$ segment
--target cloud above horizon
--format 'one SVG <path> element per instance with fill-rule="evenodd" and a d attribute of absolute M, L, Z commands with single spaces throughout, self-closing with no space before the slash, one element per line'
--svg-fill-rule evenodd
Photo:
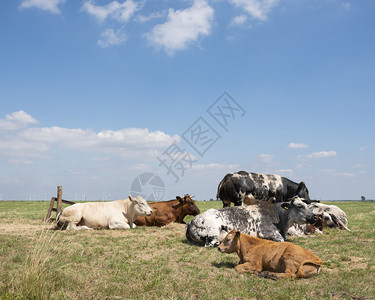
<path fill-rule="evenodd" d="M 204 0 L 195 0 L 193 5 L 186 9 L 179 10 L 169 9 L 166 23 L 156 25 L 146 36 L 150 43 L 158 47 L 164 48 L 167 53 L 171 55 L 177 50 L 181 50 L 185 49 L 195 42 L 201 37 L 210 35 L 214 16 L 214 9 Z"/>
<path fill-rule="evenodd" d="M 230 0 L 228 1 L 236 7 L 239 8 L 245 12 L 250 16 L 255 19 L 262 21 L 267 20 L 268 16 L 268 15 L 274 6 L 276 6 L 279 1 L 280 0 Z"/>
<path fill-rule="evenodd" d="M 332 150 L 330 151 L 325 151 L 310 153 L 312 154 L 302 155 L 298 156 L 299 159 L 302 160 L 318 159 L 330 157 L 333 157 L 337 155 L 337 152 Z"/>
<path fill-rule="evenodd" d="M 99 6 L 95 4 L 94 0 L 88 0 L 82 5 L 82 10 L 95 17 L 98 21 L 102 22 L 108 18 L 112 18 L 119 22 L 127 22 L 133 15 L 137 10 L 141 8 L 141 6 L 132 0 L 127 0 L 122 3 L 117 2 L 119 1 L 114 1 L 106 5 Z"/>
<path fill-rule="evenodd" d="M 146 128 L 126 128 L 119 130 L 104 130 L 97 132 L 90 129 L 84 129 L 76 128 L 72 129 L 54 126 L 50 127 L 30 127 L 29 125 L 39 123 L 32 116 L 22 111 L 6 115 L 5 119 L 0 119 L 0 135 L 2 142 L 0 145 L 0 152 L 9 157 L 9 162 L 14 163 L 32 163 L 31 158 L 49 158 L 52 154 L 48 151 L 57 147 L 83 152 L 87 152 L 107 154 L 114 154 L 126 158 L 130 157 L 143 159 L 147 157 L 151 159 L 155 158 L 159 151 L 167 147 L 175 141 L 179 142 L 181 138 L 177 135 L 171 136 L 161 131 L 150 131 Z"/>
<path fill-rule="evenodd" d="M 108 29 L 101 28 L 97 44 L 101 47 L 105 48 L 122 45 L 128 38 L 128 34 L 124 30 L 123 25 L 128 22 L 134 22 L 136 27 L 152 20 L 165 19 L 157 24 L 149 22 L 152 27 L 140 26 L 143 32 L 139 32 L 139 36 L 147 40 L 150 46 L 164 50 L 168 55 L 172 55 L 179 51 L 185 50 L 195 45 L 200 46 L 199 41 L 212 35 L 214 27 L 218 27 L 218 22 L 215 18 L 215 10 L 217 6 L 217 1 L 199 0 L 188 0 L 188 8 L 178 9 L 172 7 L 172 2 L 156 3 L 152 2 L 129 0 L 107 2 L 107 4 L 101 4 L 94 0 L 84 0 L 80 10 L 95 18 L 100 26 L 104 26 Z M 280 0 L 228 0 L 226 2 L 233 16 L 227 26 L 237 26 L 249 29 L 254 26 L 242 26 L 254 23 L 260 24 L 268 20 L 271 13 L 279 4 Z M 37 8 L 55 14 L 61 14 L 60 8 L 67 0 L 22 0 L 19 9 Z M 350 10 L 350 3 L 341 3 L 340 9 Z"/>
<path fill-rule="evenodd" d="M 4 119 L 0 119 L 0 130 L 7 131 L 16 130 L 22 128 L 27 127 L 32 124 L 35 124 L 40 123 L 30 115 L 23 111 L 24 110 L 19 110 L 21 111 L 10 113 L 12 114 L 7 114 Z"/>
<path fill-rule="evenodd" d="M 58 6 L 61 4 L 64 4 L 66 0 L 23 0 L 20 5 L 19 7 L 22 9 L 29 8 L 37 8 L 39 9 L 48 11 L 55 14 L 60 14 L 61 12 Z"/>
<path fill-rule="evenodd" d="M 111 46 L 115 46 L 120 45 L 125 43 L 127 39 L 127 35 L 125 33 L 122 29 L 119 29 L 115 30 L 111 28 L 108 29 L 107 29 L 102 33 L 101 33 L 99 41 L 98 39 L 98 43 L 101 47 L 105 48 Z"/>
<path fill-rule="evenodd" d="M 306 144 L 302 143 L 297 143 L 291 142 L 288 146 L 287 148 L 296 149 L 300 149 L 307 148 L 310 147 Z"/>

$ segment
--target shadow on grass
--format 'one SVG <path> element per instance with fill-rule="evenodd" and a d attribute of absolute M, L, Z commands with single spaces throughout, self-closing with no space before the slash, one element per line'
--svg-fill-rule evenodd
<path fill-rule="evenodd" d="M 236 264 L 231 262 L 224 262 L 216 263 L 218 262 L 213 262 L 212 265 L 213 266 L 217 268 L 226 268 L 230 269 L 235 268 Z"/>

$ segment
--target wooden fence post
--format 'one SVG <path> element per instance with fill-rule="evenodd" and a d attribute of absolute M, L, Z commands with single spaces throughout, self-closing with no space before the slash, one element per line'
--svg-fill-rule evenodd
<path fill-rule="evenodd" d="M 46 222 L 50 221 L 52 210 L 53 212 L 54 203 L 56 199 L 57 198 L 53 197 L 52 196 L 50 204 L 49 209 L 46 216 L 45 221 Z"/>
<path fill-rule="evenodd" d="M 55 211 L 56 213 L 56 217 L 62 210 L 62 203 L 69 204 L 67 205 L 72 205 L 76 203 L 74 202 L 62 199 L 62 186 L 58 186 L 57 189 L 57 197 L 52 197 L 51 200 L 48 212 L 47 213 L 45 220 L 45 222 L 47 222 L 51 221 L 51 215 L 52 211 Z M 54 203 L 57 202 L 57 208 L 54 208 Z"/>
<path fill-rule="evenodd" d="M 58 186 L 57 189 L 57 208 L 56 213 L 59 214 L 62 210 L 62 186 Z"/>

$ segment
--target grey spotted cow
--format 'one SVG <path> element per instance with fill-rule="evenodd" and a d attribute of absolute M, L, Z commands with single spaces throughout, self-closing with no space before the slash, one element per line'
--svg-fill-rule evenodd
<path fill-rule="evenodd" d="M 308 209 L 307 205 L 300 197 L 294 197 L 289 202 L 243 206 L 227 207 L 219 209 L 210 209 L 203 213 L 193 218 L 186 226 L 186 237 L 189 243 L 199 246 L 212 247 L 218 246 L 221 240 L 229 230 L 235 229 L 252 236 L 282 242 L 286 240 L 288 230 L 293 224 L 314 223 L 316 220 L 316 216 L 312 211 Z"/>

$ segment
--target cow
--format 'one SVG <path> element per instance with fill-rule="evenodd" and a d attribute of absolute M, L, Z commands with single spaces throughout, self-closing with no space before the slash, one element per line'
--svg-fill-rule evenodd
<path fill-rule="evenodd" d="M 349 231 L 348 224 L 347 216 L 346 216 L 345 212 L 335 205 L 328 205 L 321 203 L 311 203 L 309 206 L 310 210 L 312 210 L 315 214 L 319 215 L 323 215 L 326 217 L 330 217 L 334 224 L 334 226 L 329 226 L 331 227 L 335 227 Z M 327 227 L 323 222 L 322 227 Z"/>
<path fill-rule="evenodd" d="M 134 222 L 138 216 L 151 215 L 152 210 L 144 199 L 140 196 L 133 198 L 129 195 L 128 199 L 106 202 L 97 202 L 77 203 L 64 209 L 58 216 L 56 229 L 78 230 L 101 229 L 122 229 L 135 228 L 136 226 Z"/>
<path fill-rule="evenodd" d="M 287 230 L 294 224 L 315 223 L 316 217 L 312 211 L 308 209 L 307 205 L 300 197 L 294 197 L 289 202 L 277 203 L 268 203 L 255 205 L 227 207 L 219 209 L 210 209 L 199 215 L 194 217 L 186 226 L 185 234 L 188 242 L 193 245 L 209 247 L 217 247 L 222 236 L 230 230 L 236 229 L 242 232 L 253 236 L 272 240 L 282 242 L 287 239 Z"/>
<path fill-rule="evenodd" d="M 332 227 L 337 227 L 337 223 L 334 222 L 331 216 L 327 213 L 323 211 L 313 211 L 316 215 L 317 217 L 317 221 L 313 224 L 295 224 L 291 227 L 290 227 L 288 231 L 288 235 L 293 236 L 298 236 L 300 237 L 313 234 L 323 234 L 323 228 L 327 227 L 334 228 Z M 307 205 L 311 211 L 311 206 L 312 204 Z"/>
<path fill-rule="evenodd" d="M 297 196 L 304 198 L 306 203 L 311 203 L 307 187 L 303 181 L 299 183 L 299 184 L 279 175 L 270 175 L 254 173 L 250 173 L 245 171 L 240 171 L 233 174 L 229 173 L 222 179 L 218 186 L 217 199 L 221 199 L 224 207 L 230 206 L 231 202 L 233 202 L 235 206 L 240 206 L 244 203 L 248 205 L 253 204 L 258 204 L 266 201 L 271 202 L 285 202 L 292 197 Z"/>
<path fill-rule="evenodd" d="M 318 274 L 323 261 L 309 251 L 297 245 L 287 242 L 275 242 L 254 237 L 244 234 L 237 230 L 232 230 L 226 236 L 217 249 L 223 253 L 231 253 L 236 252 L 240 259 L 239 263 L 235 268 L 238 273 L 243 273 L 250 272 L 262 277 L 274 279 L 285 278 L 308 278 Z"/>
<path fill-rule="evenodd" d="M 308 205 L 309 209 L 315 213 L 318 217 L 316 223 L 310 224 L 295 225 L 288 230 L 288 235 L 293 236 L 303 236 L 317 233 L 318 234 L 323 234 L 323 229 L 327 227 L 331 228 L 335 228 L 344 229 L 349 231 L 347 218 L 345 212 L 335 205 L 328 205 L 320 203 L 313 203 Z"/>
<path fill-rule="evenodd" d="M 149 205 L 152 209 L 152 214 L 149 216 L 139 216 L 134 223 L 138 226 L 164 226 L 172 222 L 180 223 L 185 224 L 184 219 L 186 215 L 191 215 L 195 216 L 201 213 L 199 209 L 192 198 L 194 197 L 187 194 L 182 198 L 177 195 L 175 200 L 165 201 L 159 202 L 149 203 Z"/>

